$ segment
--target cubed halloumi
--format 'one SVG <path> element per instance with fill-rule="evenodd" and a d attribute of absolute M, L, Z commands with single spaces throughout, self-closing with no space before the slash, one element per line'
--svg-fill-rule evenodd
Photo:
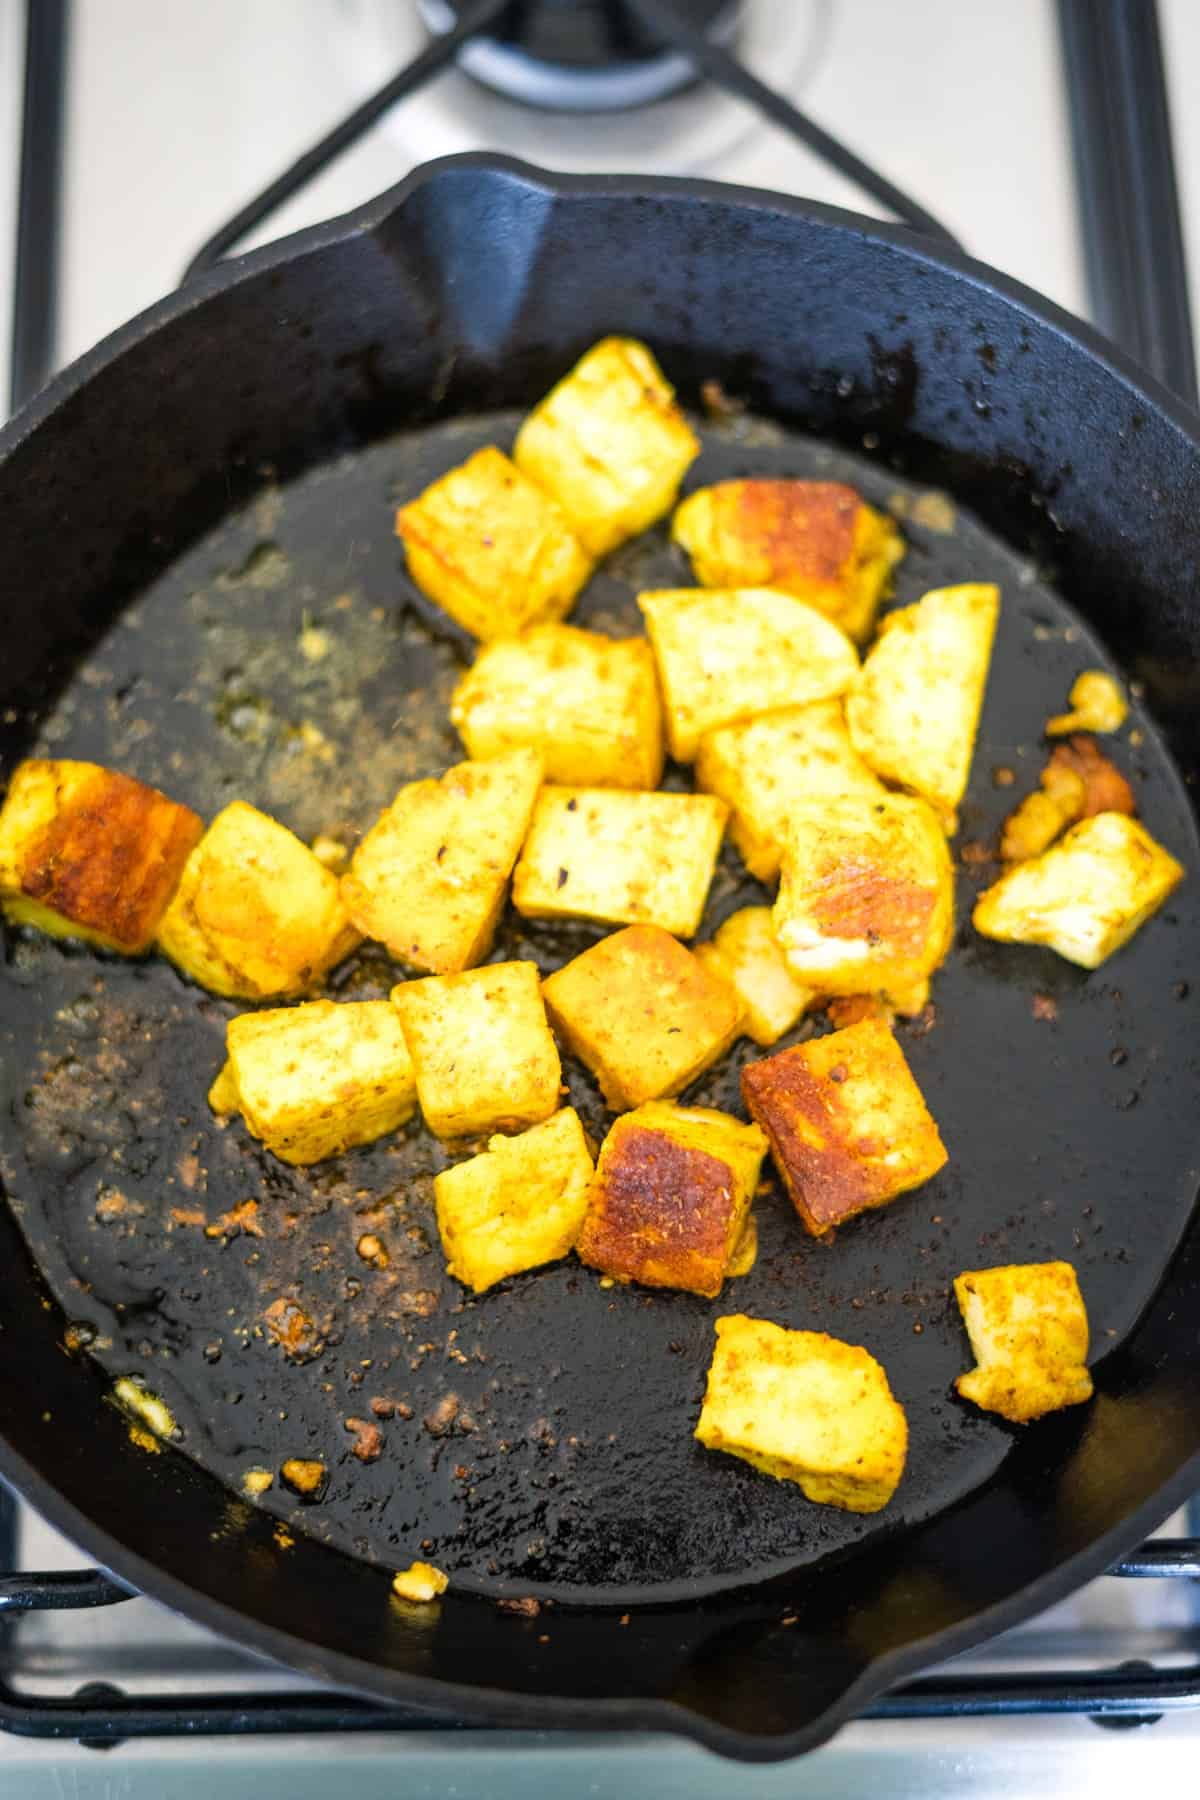
<path fill-rule="evenodd" d="M 0 903 L 11 922 L 32 925 L 52 936 L 76 938 L 130 956 L 149 948 L 189 856 L 205 829 L 198 815 L 149 786 L 96 764 L 75 760 L 29 759 L 15 769 L 0 814 Z"/>
<path fill-rule="evenodd" d="M 930 1179 L 947 1162 L 947 1152 L 902 1051 L 888 1026 L 879 1020 L 866 1020 L 748 1065 L 742 1071 L 742 1091 L 748 1110 L 769 1137 L 773 1157 L 805 1229 L 816 1236 L 860 1213 L 882 1205 Z"/>
<path fill-rule="evenodd" d="M 879 797 L 886 790 L 855 751 L 847 731 L 841 702 L 835 699 L 764 713 L 759 717 L 707 732 L 700 741 L 695 764 L 696 786 L 725 800 L 731 808 L 729 834 L 750 873 L 765 884 L 778 876 L 789 816 L 797 803 L 846 794 Z"/>
<path fill-rule="evenodd" d="M 1137 821 L 1121 813 L 1104 812 L 1083 820 L 1040 856 L 1017 864 L 979 897 L 972 916 L 975 929 L 983 936 L 1008 942 L 1042 945 L 1084 968 L 1094 969 L 1125 944 L 1166 900 L 1184 876 L 1185 870 Z"/>
<path fill-rule="evenodd" d="M 566 1108 L 516 1137 L 493 1136 L 485 1152 L 439 1173 L 434 1180 L 438 1226 L 450 1273 L 478 1293 L 509 1276 L 562 1258 L 574 1247 L 586 1211 L 593 1164 L 581 1122 L 572 1108 Z"/>
<path fill-rule="evenodd" d="M 617 1119 L 603 1143 L 577 1248 L 583 1262 L 621 1281 L 682 1289 L 710 1297 L 718 1294 L 742 1235 L 767 1143 L 759 1129 L 718 1111 L 651 1102 Z"/>
<path fill-rule="evenodd" d="M 710 941 L 696 946 L 694 953 L 704 966 L 728 981 L 738 994 L 744 1008 L 744 1029 L 759 1045 L 770 1046 L 794 1026 L 816 999 L 814 992 L 799 981 L 790 968 L 774 936 L 770 907 L 745 907 L 726 919 Z"/>
<path fill-rule="evenodd" d="M 695 1437 L 706 1447 L 737 1456 L 768 1475 L 797 1483 L 809 1500 L 860 1513 L 876 1512 L 889 1503 L 903 1475 L 907 1452 L 907 1423 L 903 1409 L 892 1395 L 884 1369 L 868 1351 L 822 1333 L 789 1329 L 741 1314 L 716 1320 L 717 1341 Z"/>
<path fill-rule="evenodd" d="M 552 624 L 532 628 L 519 639 L 487 645 L 455 688 L 450 715 L 472 758 L 492 757 L 523 746 L 542 754 L 547 781 L 576 786 L 654 789 L 662 776 L 663 732 L 657 673 L 651 648 L 644 638 L 615 640 L 567 625 Z"/>
<path fill-rule="evenodd" d="M 673 539 L 689 552 L 698 581 L 709 587 L 768 587 L 793 594 L 821 610 L 859 643 L 869 636 L 881 597 L 887 590 L 892 569 L 904 554 L 904 541 L 894 521 L 869 506 L 852 487 L 832 481 L 751 478 L 721 482 L 691 494 L 676 510 L 672 530 Z"/>
<path fill-rule="evenodd" d="M 529 918 L 582 918 L 604 923 L 654 924 L 681 937 L 693 936 L 700 924 L 727 817 L 725 802 L 706 795 L 579 789 L 547 785 L 538 798 L 529 832 L 513 878 L 513 903 L 517 910 Z"/>
<path fill-rule="evenodd" d="M 557 503 L 495 447 L 486 447 L 443 476 L 396 513 L 396 531 L 404 543 L 409 571 L 417 586 L 468 631 L 484 641 L 510 637 L 538 621 L 564 617 L 591 573 L 592 562 Z"/>
<path fill-rule="evenodd" d="M 398 1010 L 413 1064 L 418 1096 L 426 1124 L 437 1137 L 451 1139 L 499 1131 L 514 1132 L 547 1119 L 558 1106 L 561 1071 L 559 1056 L 546 1017 L 536 964 L 508 961 L 460 973 L 405 982 L 392 989 L 391 1002 Z"/>
<path fill-rule="evenodd" d="M 340 886 L 349 916 L 366 936 L 382 941 L 394 956 L 414 967 L 436 973 L 457 972 L 475 965 L 489 953 L 512 869 L 527 831 L 542 778 L 542 761 L 536 749 L 518 749 L 490 761 L 459 763 L 438 780 L 424 780 L 405 785 L 359 845 Z"/>
<path fill-rule="evenodd" d="M 922 796 L 934 807 L 950 835 L 957 829 L 957 811 L 968 782 L 1000 606 L 999 589 L 990 584 L 967 584 L 931 591 L 915 604 L 885 616 L 879 633 L 846 697 L 846 718 L 852 740 L 861 756 L 886 782 Z"/>
<path fill-rule="evenodd" d="M 296 1006 L 242 1014 L 230 1020 L 227 1029 L 228 1061 L 209 1094 L 215 1111 L 240 1110 L 249 1131 L 282 1161 L 298 1165 L 314 1163 L 394 1131 L 411 1117 L 416 1107 L 416 1089 L 411 1060 L 398 1014 L 387 1001 L 337 1003 L 320 1000 Z"/>
<path fill-rule="evenodd" d="M 160 949 L 187 975 L 213 992 L 235 998 L 262 999 L 299 995 L 312 987 L 362 940 L 340 900 L 337 879 L 289 829 L 246 803 L 233 802 L 218 814 L 189 857 L 175 895 L 160 924 L 157 940 Z"/>
<path fill-rule="evenodd" d="M 803 705 L 839 695 L 849 687 L 860 666 L 856 650 L 844 632 L 816 608 L 790 595 L 766 588 L 657 590 L 642 593 L 638 600 L 659 667 L 670 755 L 682 762 L 692 762 L 705 732 L 781 707 Z"/>
<path fill-rule="evenodd" d="M 943 961 L 953 935 L 953 866 L 937 817 L 922 799 L 887 793 L 877 798 L 843 796 L 796 806 L 791 812 L 780 887 L 773 914 L 775 935 L 795 975 L 824 994 L 880 993 L 905 1011 L 907 995 Z"/>
<path fill-rule="evenodd" d="M 954 1281 L 955 1293 L 978 1366 L 956 1379 L 956 1390 L 965 1398 L 1016 1423 L 1027 1422 L 1055 1410 L 1088 1400 L 1094 1389 L 1086 1363 L 1089 1340 L 1088 1318 L 1074 1268 L 1064 1261 L 1039 1264 L 1011 1265 L 961 1273 Z"/>
<path fill-rule="evenodd" d="M 736 1038 L 742 1022 L 742 1006 L 731 984 L 706 968 L 692 952 L 657 926 L 634 926 L 610 935 L 546 978 L 543 990 L 548 1013 L 566 1048 L 594 1072 L 608 1105 L 616 1111 L 679 1092 L 719 1058 Z"/>
<path fill-rule="evenodd" d="M 674 392 L 649 350 L 636 340 L 612 336 L 597 343 L 527 417 L 516 438 L 514 461 L 529 478 L 557 500 L 588 551 L 597 558 L 651 525 L 672 508 L 684 473 L 701 447 L 675 402 Z"/>

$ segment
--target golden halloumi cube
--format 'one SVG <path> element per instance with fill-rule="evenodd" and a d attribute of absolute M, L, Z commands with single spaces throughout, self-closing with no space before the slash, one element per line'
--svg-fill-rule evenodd
<path fill-rule="evenodd" d="M 459 763 L 438 780 L 423 780 L 404 785 L 358 847 L 341 882 L 342 899 L 351 918 L 364 935 L 383 942 L 396 958 L 416 968 L 436 973 L 458 972 L 479 963 L 489 953 L 513 866 L 527 832 L 542 779 L 542 761 L 536 749 L 520 749 L 488 761 Z"/>
<path fill-rule="evenodd" d="M 835 795 L 880 796 L 886 790 L 855 751 L 847 730 L 841 701 L 835 699 L 763 713 L 760 717 L 712 730 L 701 738 L 695 762 L 695 782 L 701 790 L 718 795 L 732 808 L 728 831 L 749 872 L 766 884 L 778 876 L 789 816 L 798 803 Z"/>
<path fill-rule="evenodd" d="M 547 786 L 540 793 L 522 854 L 514 872 L 512 896 L 515 908 L 529 918 L 582 918 L 604 923 L 654 924 L 681 937 L 691 937 L 699 927 L 729 811 L 723 801 L 709 796 Z"/>
<path fill-rule="evenodd" d="M 396 533 L 404 542 L 409 572 L 417 587 L 467 630 L 484 641 L 514 636 L 532 623 L 564 617 L 592 572 L 592 561 L 557 503 L 495 447 L 486 447 L 436 481 L 396 514 Z"/>
<path fill-rule="evenodd" d="M 736 1456 L 766 1474 L 798 1484 L 808 1499 L 858 1513 L 874 1513 L 889 1503 L 904 1473 L 908 1437 L 905 1413 L 892 1394 L 884 1369 L 868 1351 L 819 1332 L 787 1329 L 768 1321 L 735 1314 L 716 1319 L 717 1340 L 695 1436 L 704 1446 Z"/>
<path fill-rule="evenodd" d="M 698 581 L 708 587 L 764 587 L 791 593 L 821 610 L 859 643 L 869 636 L 881 598 L 888 589 L 892 569 L 904 554 L 904 541 L 894 521 L 870 507 L 852 487 L 833 481 L 750 478 L 721 482 L 691 494 L 677 509 L 672 526 L 673 539 L 689 552 Z"/>
<path fill-rule="evenodd" d="M 532 628 L 519 639 L 487 645 L 455 688 L 450 715 L 472 758 L 493 757 L 522 746 L 541 753 L 547 781 L 568 785 L 645 789 L 657 788 L 663 765 L 663 728 L 656 667 L 650 646 L 644 638 L 616 640 L 570 626 L 551 624 Z"/>
<path fill-rule="evenodd" d="M 793 974 L 775 938 L 770 907 L 744 907 L 724 920 L 711 941 L 697 945 L 693 953 L 704 966 L 728 981 L 740 997 L 744 1011 L 744 1029 L 759 1045 L 770 1046 L 793 1027 L 818 997 Z"/>
<path fill-rule="evenodd" d="M 542 985 L 548 1014 L 565 1047 L 593 1072 L 609 1107 L 616 1111 L 679 1092 L 719 1058 L 737 1037 L 742 1021 L 742 1005 L 731 984 L 705 967 L 694 954 L 658 926 L 634 926 L 610 935 L 550 975 Z"/>
<path fill-rule="evenodd" d="M 250 1132 L 283 1162 L 305 1166 L 392 1132 L 411 1117 L 417 1104 L 413 1067 L 398 1014 L 388 1001 L 336 1003 L 323 999 L 297 1006 L 240 1014 L 227 1025 L 228 1060 L 209 1093 L 215 1112 L 240 1111 Z"/>
<path fill-rule="evenodd" d="M 947 1152 L 898 1042 L 885 1022 L 869 1019 L 747 1065 L 741 1075 L 744 1103 L 770 1140 L 773 1157 L 802 1223 L 814 1237 L 929 1180 L 947 1162 Z"/>
<path fill-rule="evenodd" d="M 816 608 L 790 595 L 766 588 L 657 590 L 642 593 L 638 600 L 659 667 L 670 753 L 677 761 L 692 762 L 705 732 L 782 707 L 804 705 L 842 694 L 860 669 L 857 652 L 843 631 Z"/>
<path fill-rule="evenodd" d="M 493 1132 L 515 1132 L 548 1118 L 558 1107 L 561 1075 L 560 1057 L 547 1021 L 537 967 L 531 962 L 513 961 L 453 974 L 410 981 L 393 988 L 390 998 L 399 1013 L 414 1068 L 418 1096 L 426 1124 L 437 1137 L 451 1139 Z"/>
<path fill-rule="evenodd" d="M 288 828 L 240 800 L 223 808 L 194 849 L 156 935 L 159 948 L 189 977 L 216 993 L 235 998 L 262 999 L 297 995 L 310 989 L 362 940 L 340 900 L 337 879 Z"/>
<path fill-rule="evenodd" d="M 591 556 L 600 557 L 662 518 L 674 504 L 682 477 L 701 447 L 675 402 L 674 392 L 648 348 L 632 339 L 611 336 L 597 343 L 528 416 L 518 432 L 513 455 L 518 466 L 534 483 L 555 497 Z"/>
<path fill-rule="evenodd" d="M 709 1297 L 718 1294 L 739 1244 L 767 1146 L 761 1130 L 720 1111 L 652 1102 L 622 1116 L 612 1125 L 601 1150 L 578 1243 L 580 1260 L 619 1281 L 682 1289 Z"/>
<path fill-rule="evenodd" d="M 980 896 L 973 911 L 973 924 L 981 935 L 1004 942 L 1044 945 L 1082 968 L 1095 969 L 1123 946 L 1166 900 L 1184 877 L 1184 868 L 1136 820 L 1122 813 L 1107 812 L 1082 820 L 1040 856 L 1018 863 Z"/>
<path fill-rule="evenodd" d="M 511 1275 L 563 1258 L 574 1248 L 587 1206 L 593 1163 L 581 1122 L 573 1109 L 566 1108 L 516 1137 L 493 1136 L 485 1152 L 439 1173 L 434 1180 L 438 1226 L 450 1273 L 478 1293 Z"/>
<path fill-rule="evenodd" d="M 954 1279 L 955 1293 L 978 1366 L 956 1379 L 956 1390 L 965 1398 L 1016 1423 L 1027 1422 L 1055 1410 L 1089 1400 L 1094 1384 L 1085 1363 L 1089 1344 L 1088 1318 L 1074 1268 L 1064 1261 L 965 1271 Z"/>
<path fill-rule="evenodd" d="M 798 979 L 825 994 L 881 993 L 899 1009 L 913 986 L 920 983 L 943 961 L 953 937 L 954 869 L 937 817 L 924 801 L 897 793 L 873 798 L 843 796 L 796 806 L 792 811 L 773 920 L 775 936 Z"/>
<path fill-rule="evenodd" d="M 131 956 L 150 947 L 188 857 L 205 829 L 198 815 L 149 786 L 96 764 L 75 760 L 29 759 L 15 769 L 0 814 L 0 903 L 12 923 L 33 925 L 51 936 L 74 938 Z"/>
<path fill-rule="evenodd" d="M 969 584 L 930 591 L 917 603 L 886 615 L 878 635 L 846 697 L 846 719 L 854 745 L 868 765 L 888 783 L 920 795 L 936 809 L 948 834 L 957 830 L 957 811 L 968 782 L 1000 608 L 1000 590 L 992 584 Z"/>

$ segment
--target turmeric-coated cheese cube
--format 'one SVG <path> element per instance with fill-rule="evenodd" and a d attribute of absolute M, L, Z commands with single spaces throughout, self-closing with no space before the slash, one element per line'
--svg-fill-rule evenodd
<path fill-rule="evenodd" d="M 197 814 L 137 780 L 86 761 L 30 759 L 16 767 L 0 815 L 0 897 L 5 915 L 14 923 L 30 924 L 53 936 L 74 938 L 132 956 L 149 948 L 189 855 L 204 831 Z"/>
<path fill-rule="evenodd" d="M 886 791 L 851 744 L 840 699 L 768 712 L 759 717 L 709 731 L 700 741 L 695 764 L 696 786 L 725 800 L 731 808 L 729 834 L 750 873 L 765 884 L 777 878 L 790 815 L 796 804 L 828 796 L 859 795 L 875 798 Z"/>
<path fill-rule="evenodd" d="M 716 1319 L 717 1340 L 695 1436 L 707 1448 L 724 1451 L 777 1478 L 797 1483 L 808 1499 L 858 1513 L 877 1512 L 889 1503 L 904 1472 L 908 1437 L 905 1413 L 891 1392 L 884 1369 L 868 1351 L 819 1332 L 787 1329 L 768 1321 L 735 1315 Z"/>
<path fill-rule="evenodd" d="M 355 1145 L 367 1143 L 398 1128 L 415 1112 L 416 1092 L 412 1066 L 399 1017 L 388 1001 L 337 1003 L 321 999 L 298 1006 L 240 1014 L 227 1025 L 228 1062 L 210 1091 L 210 1103 L 220 1112 L 240 1110 L 249 1131 L 282 1161 L 298 1165 L 313 1164 Z"/>
<path fill-rule="evenodd" d="M 582 1261 L 619 1281 L 685 1289 L 709 1297 L 718 1294 L 740 1242 L 767 1144 L 759 1129 L 718 1111 L 652 1102 L 618 1118 L 603 1143 L 577 1247 Z"/>
<path fill-rule="evenodd" d="M 594 1073 L 609 1107 L 616 1111 L 679 1092 L 719 1058 L 734 1041 L 743 1022 L 741 1002 L 729 982 L 707 969 L 693 953 L 657 926 L 633 926 L 603 939 L 548 977 L 543 988 L 547 1010 L 564 1046 Z"/>
<path fill-rule="evenodd" d="M 857 652 L 843 631 L 814 607 L 791 595 L 763 588 L 689 589 L 647 591 L 638 598 L 660 671 L 670 755 L 682 762 L 692 762 L 705 732 L 781 707 L 803 705 L 842 694 L 849 686 L 859 667 Z"/>
<path fill-rule="evenodd" d="M 706 968 L 727 980 L 741 999 L 744 1010 L 744 1029 L 759 1045 L 770 1046 L 791 1029 L 818 997 L 793 974 L 774 936 L 770 907 L 744 907 L 724 920 L 711 941 L 695 946 L 694 954 Z"/>
<path fill-rule="evenodd" d="M 392 989 L 391 1002 L 398 1010 L 413 1063 L 418 1096 L 426 1124 L 437 1137 L 451 1139 L 497 1131 L 514 1132 L 548 1118 L 558 1108 L 561 1062 L 547 1021 L 536 964 L 520 961 L 494 964 L 466 972 L 405 982 Z"/>
<path fill-rule="evenodd" d="M 676 404 L 673 391 L 649 350 L 634 339 L 611 337 L 598 342 L 527 417 L 518 433 L 513 455 L 518 466 L 533 482 L 555 497 L 590 554 L 598 558 L 654 523 L 672 508 L 685 471 L 701 447 Z"/>
<path fill-rule="evenodd" d="M 518 911 L 530 918 L 582 918 L 604 923 L 654 924 L 681 937 L 693 936 L 700 924 L 728 813 L 724 802 L 706 795 L 579 789 L 547 785 L 540 794 L 513 881 L 513 903 Z"/>
<path fill-rule="evenodd" d="M 472 758 L 493 757 L 522 746 L 541 752 L 547 781 L 577 786 L 655 789 L 662 775 L 663 732 L 656 666 L 650 646 L 644 638 L 615 640 L 565 624 L 534 626 L 519 639 L 487 645 L 455 688 L 450 715 Z"/>
<path fill-rule="evenodd" d="M 575 1245 L 587 1205 L 593 1162 L 580 1120 L 573 1109 L 566 1108 L 516 1137 L 493 1136 L 486 1151 L 437 1174 L 434 1181 L 438 1226 L 450 1273 L 478 1293 L 511 1275 L 563 1258 Z"/>
<path fill-rule="evenodd" d="M 943 961 L 953 934 L 953 867 L 939 821 L 925 802 L 910 796 L 885 794 L 876 799 L 842 796 L 796 806 L 791 813 L 780 887 L 773 914 L 775 936 L 798 979 L 826 994 L 882 993 L 900 1010 L 908 993 Z"/>
<path fill-rule="evenodd" d="M 414 1561 L 408 1568 L 395 1574 L 392 1581 L 392 1591 L 401 1601 L 413 1604 L 424 1604 L 435 1602 L 449 1585 L 449 1578 L 446 1573 L 435 1566 L 423 1561 Z"/>
<path fill-rule="evenodd" d="M 418 587 L 475 637 L 486 641 L 513 636 L 537 621 L 563 618 L 592 572 L 592 562 L 556 501 L 531 481 L 496 447 L 486 447 L 446 474 L 396 513 L 396 530 L 405 545 L 409 573 Z"/>
<path fill-rule="evenodd" d="M 672 526 L 673 539 L 689 552 L 698 581 L 709 587 L 767 587 L 793 594 L 821 610 L 859 643 L 869 636 L 881 597 L 887 590 L 892 569 L 905 553 L 903 539 L 894 522 L 868 505 L 852 487 L 833 481 L 749 478 L 722 482 L 693 493 L 678 507 Z"/>
<path fill-rule="evenodd" d="M 192 852 L 158 932 L 158 947 L 187 975 L 213 992 L 235 998 L 262 999 L 297 995 L 312 987 L 362 940 L 340 900 L 337 879 L 291 831 L 245 802 L 233 802 L 219 813 Z"/>
<path fill-rule="evenodd" d="M 1094 969 L 1125 944 L 1165 901 L 1184 877 L 1184 868 L 1134 819 L 1118 812 L 1104 812 L 1080 822 L 1040 856 L 1017 864 L 979 897 L 973 912 L 974 927 L 981 935 L 1005 942 L 1044 945 L 1083 968 Z"/>
<path fill-rule="evenodd" d="M 978 1366 L 956 1379 L 956 1390 L 965 1398 L 1018 1424 L 1056 1410 L 1088 1400 L 1094 1389 L 1086 1363 L 1089 1340 L 1088 1319 L 1074 1268 L 1064 1261 L 1040 1264 L 1012 1265 L 961 1273 L 954 1281 L 955 1293 Z"/>
<path fill-rule="evenodd" d="M 957 810 L 967 787 L 1000 608 L 1000 592 L 993 584 L 968 584 L 929 592 L 915 604 L 886 615 L 877 637 L 846 697 L 846 717 L 851 737 L 862 758 L 888 783 L 920 795 L 934 807 L 950 835 L 957 829 Z"/>
<path fill-rule="evenodd" d="M 452 973 L 474 966 L 489 953 L 512 869 L 527 831 L 543 775 L 539 752 L 522 748 L 490 761 L 459 763 L 438 780 L 428 779 L 405 785 L 362 840 L 341 883 L 342 899 L 353 921 L 366 936 L 382 941 L 394 956 L 413 967 L 436 973 Z"/>
<path fill-rule="evenodd" d="M 899 1045 L 886 1023 L 871 1018 L 744 1067 L 741 1080 L 745 1103 L 770 1140 L 773 1157 L 802 1223 L 814 1237 L 860 1213 L 882 1205 L 930 1179 L 947 1162 L 947 1152 Z"/>

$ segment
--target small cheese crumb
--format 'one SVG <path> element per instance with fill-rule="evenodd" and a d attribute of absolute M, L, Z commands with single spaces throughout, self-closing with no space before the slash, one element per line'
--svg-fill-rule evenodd
<path fill-rule="evenodd" d="M 416 1560 L 405 1570 L 396 1574 L 393 1579 L 392 1590 L 400 1599 L 416 1602 L 429 1602 L 438 1598 L 448 1587 L 449 1578 L 443 1571 L 428 1563 Z"/>
<path fill-rule="evenodd" d="M 273 1485 L 274 1475 L 266 1468 L 255 1466 L 245 1471 L 242 1477 L 242 1486 L 245 1493 L 252 1497 L 260 1496 Z"/>
<path fill-rule="evenodd" d="M 1111 733 L 1118 731 L 1128 716 L 1128 703 L 1119 683 L 1108 673 L 1098 670 L 1090 670 L 1082 673 L 1072 686 L 1069 696 L 1070 711 L 1048 719 L 1045 730 L 1048 736 L 1058 736 L 1080 731 L 1088 732 Z"/>
<path fill-rule="evenodd" d="M 113 1388 L 113 1396 L 122 1409 L 136 1419 L 157 1438 L 167 1439 L 176 1435 L 178 1428 L 174 1416 L 164 1401 L 145 1387 L 139 1377 L 127 1376 L 118 1379 Z"/>

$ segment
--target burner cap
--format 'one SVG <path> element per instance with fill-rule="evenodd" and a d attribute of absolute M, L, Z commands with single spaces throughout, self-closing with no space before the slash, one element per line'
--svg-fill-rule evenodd
<path fill-rule="evenodd" d="M 459 55 L 459 66 L 483 84 L 520 103 L 555 111 L 602 112 L 628 109 L 659 100 L 689 85 L 696 78 L 691 63 L 641 26 L 621 0 L 515 0 L 503 25 L 469 43 Z M 676 0 L 677 11 L 693 28 L 705 30 L 718 41 L 729 43 L 736 33 L 741 0 Z M 419 9 L 430 31 L 440 35 L 453 27 L 462 11 L 462 0 L 418 0 Z"/>

